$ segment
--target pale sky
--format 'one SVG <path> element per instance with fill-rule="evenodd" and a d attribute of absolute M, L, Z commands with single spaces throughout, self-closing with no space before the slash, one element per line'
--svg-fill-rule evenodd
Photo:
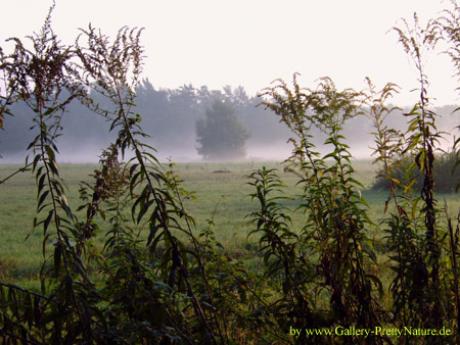
<path fill-rule="evenodd" d="M 435 16 L 448 4 L 437 0 L 323 0 L 319 1 L 297 0 L 149 0 L 82 0 L 78 1 L 56 0 L 57 6 L 54 15 L 54 29 L 65 42 L 72 42 L 80 27 L 87 27 L 89 22 L 106 33 L 113 34 L 123 25 L 144 27 L 143 42 L 146 52 L 144 75 L 158 88 L 173 88 L 190 83 L 196 86 L 207 85 L 211 88 L 220 88 L 225 85 L 244 86 L 252 96 L 278 78 L 290 79 L 294 72 L 301 72 L 300 82 L 306 87 L 313 86 L 316 79 L 323 76 L 331 76 L 339 88 L 345 87 L 364 88 L 364 76 L 369 76 L 379 87 L 389 80 L 403 87 L 400 95 L 394 101 L 401 105 L 409 105 L 416 101 L 417 94 L 409 91 L 417 86 L 417 74 L 397 41 L 397 34 L 389 31 L 403 17 L 410 19 L 415 10 L 422 21 Z M 51 2 L 44 0 L 1 0 L 0 42 L 11 36 L 22 37 L 39 29 Z M 431 96 L 437 99 L 437 104 L 460 103 L 460 94 L 455 92 L 456 83 L 448 59 L 440 54 L 430 57 L 427 73 L 431 83 Z"/>

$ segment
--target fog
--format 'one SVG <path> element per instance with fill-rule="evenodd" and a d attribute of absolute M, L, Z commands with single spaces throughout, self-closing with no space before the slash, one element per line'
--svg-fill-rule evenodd
<path fill-rule="evenodd" d="M 136 110 L 142 115 L 141 127 L 150 136 L 144 140 L 157 150 L 156 157 L 163 162 L 197 162 L 204 161 L 204 157 L 197 152 L 200 144 L 197 138 L 197 122 L 203 121 L 214 101 L 225 102 L 231 106 L 235 120 L 248 136 L 244 143 L 245 155 L 237 158 L 239 160 L 253 161 L 284 160 L 291 154 L 292 144 L 287 142 L 292 134 L 279 120 L 275 114 L 259 105 L 261 100 L 257 97 L 248 95 L 243 87 L 234 88 L 228 87 L 221 90 L 211 90 L 204 86 L 196 88 L 191 85 L 185 85 L 177 89 L 166 89 L 156 88 L 146 79 L 138 89 L 138 105 Z M 109 132 L 110 118 L 105 118 L 92 112 L 81 104 L 71 103 L 67 112 L 62 115 L 63 134 L 55 141 L 59 149 L 58 161 L 62 163 L 97 163 L 101 152 L 116 139 L 116 130 Z M 37 128 L 32 128 L 34 114 L 23 104 L 17 104 L 12 109 L 13 116 L 5 117 L 4 127 L 0 132 L 0 164 L 21 163 L 27 154 L 32 155 L 32 151 L 26 152 L 26 148 L 34 136 L 38 134 Z M 345 121 L 343 132 L 354 159 L 370 159 L 373 145 L 372 126 L 371 122 L 365 115 Z M 445 132 L 441 147 L 447 150 L 452 142 L 452 137 L 456 132 L 457 120 L 453 113 L 455 106 L 435 107 L 438 116 L 438 129 Z M 387 119 L 387 125 L 403 131 L 408 123 L 401 111 L 390 114 Z M 325 155 L 331 149 L 324 145 L 325 135 L 317 129 L 312 128 L 313 141 L 320 153 Z M 220 161 L 219 156 L 210 160 Z M 130 158 L 129 151 L 125 160 Z"/>
<path fill-rule="evenodd" d="M 401 106 L 410 105 L 417 101 L 417 95 L 408 91 L 417 86 L 417 72 L 398 43 L 397 36 L 390 28 L 402 25 L 401 18 L 409 18 L 416 11 L 423 22 L 438 15 L 446 4 L 439 1 L 393 0 L 382 2 L 329 0 L 322 2 L 288 0 L 281 5 L 273 0 L 218 2 L 207 0 L 188 2 L 178 0 L 164 1 L 138 1 L 135 6 L 128 6 L 122 1 L 95 1 L 83 0 L 77 3 L 59 1 L 53 13 L 52 22 L 56 33 L 64 43 L 72 44 L 79 31 L 89 23 L 111 36 L 122 26 L 145 27 L 141 38 L 145 51 L 143 76 L 150 79 L 144 79 L 137 89 L 137 110 L 142 116 L 142 127 L 151 137 L 146 141 L 158 150 L 157 157 L 162 161 L 191 162 L 202 161 L 204 156 L 199 153 L 200 144 L 197 134 L 197 124 L 205 119 L 206 113 L 216 98 L 232 105 L 236 119 L 247 135 L 244 156 L 238 158 L 248 160 L 283 160 L 289 156 L 292 148 L 287 142 L 291 134 L 278 120 L 277 116 L 257 104 L 261 101 L 255 94 L 279 77 L 289 80 L 294 72 L 302 73 L 301 84 L 307 87 L 314 84 L 318 77 L 329 75 L 339 88 L 351 87 L 357 90 L 362 89 L 364 76 L 368 76 L 379 86 L 391 80 L 401 86 L 401 90 L 392 101 Z M 94 114 L 79 103 L 72 103 L 63 117 L 63 135 L 57 140 L 60 162 L 73 163 L 97 162 L 101 151 L 115 139 L 116 133 L 109 132 L 110 120 Z M 451 114 L 455 106 L 441 106 L 458 103 L 457 83 L 447 55 L 430 52 L 427 57 L 426 72 L 430 81 L 430 96 L 440 115 L 438 127 L 448 133 L 441 147 L 447 150 L 457 123 Z M 14 36 L 22 38 L 39 29 L 52 2 L 19 0 L 3 4 L 4 17 L 0 24 L 0 46 L 8 47 L 5 38 Z M 28 153 L 24 150 L 36 134 L 36 129 L 30 129 L 34 115 L 21 103 L 12 108 L 13 117 L 4 118 L 4 129 L 0 130 L 0 163 L 20 163 Z M 365 117 L 349 120 L 343 131 L 354 159 L 370 158 L 373 144 L 371 123 Z M 399 114 L 389 118 L 389 126 L 404 130 L 407 119 Z M 321 153 L 327 152 L 322 134 L 313 129 L 314 141 Z M 94 95 L 97 102 L 105 102 Z"/>

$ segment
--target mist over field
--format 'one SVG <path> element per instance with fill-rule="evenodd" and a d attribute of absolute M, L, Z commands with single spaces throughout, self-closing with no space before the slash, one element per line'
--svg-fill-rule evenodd
<path fill-rule="evenodd" d="M 234 88 L 226 87 L 222 90 L 211 90 L 205 86 L 198 88 L 188 85 L 175 89 L 157 89 L 147 79 L 137 88 L 138 104 L 136 111 L 140 114 L 142 126 L 150 137 L 146 141 L 157 149 L 157 156 L 162 161 L 185 162 L 243 160 L 285 160 L 290 154 L 292 145 L 287 142 L 289 131 L 274 113 L 259 105 L 262 98 L 248 95 L 243 87 Z M 114 141 L 117 133 L 110 130 L 110 120 L 101 115 L 74 101 L 64 115 L 62 122 L 62 135 L 57 140 L 60 154 L 59 161 L 69 163 L 97 162 L 101 151 Z M 245 140 L 240 143 L 244 152 L 237 157 L 223 158 L 218 155 L 209 158 L 199 154 L 199 143 L 197 139 L 197 123 L 205 118 L 205 114 L 216 100 L 229 105 L 238 124 L 247 135 Z M 17 104 L 12 109 L 13 116 L 5 117 L 4 127 L 0 132 L 0 163 L 21 163 L 27 154 L 26 147 L 36 134 L 38 128 L 32 128 L 33 113 L 23 104 Z M 346 120 L 343 133 L 355 159 L 370 159 L 373 145 L 372 123 L 365 115 Z M 447 150 L 452 141 L 453 129 L 456 125 L 454 110 L 456 106 L 445 106 L 434 109 L 440 115 L 438 123 L 439 129 L 446 132 L 440 146 Z M 388 116 L 386 123 L 390 128 L 404 129 L 408 120 L 401 114 L 410 110 L 406 108 L 401 111 L 396 111 Z M 324 145 L 325 136 L 317 128 L 312 128 L 313 141 L 322 153 L 327 151 Z M 224 140 L 218 132 L 226 131 L 226 123 L 218 123 L 214 130 L 216 143 Z M 103 100 L 95 100 L 101 103 L 102 109 L 104 105 Z"/>
<path fill-rule="evenodd" d="M 75 35 L 90 22 L 112 34 L 123 25 L 143 26 L 142 40 L 145 50 L 145 62 L 142 77 L 149 77 L 153 81 L 144 80 L 138 88 L 138 110 L 142 117 L 142 127 L 152 137 L 147 141 L 158 150 L 158 157 L 164 161 L 171 159 L 178 162 L 201 161 L 205 157 L 198 152 L 196 127 L 215 98 L 224 99 L 234 106 L 236 117 L 249 136 L 244 141 L 245 155 L 240 155 L 239 160 L 283 160 L 291 153 L 291 145 L 286 144 L 290 131 L 279 123 L 276 115 L 258 106 L 260 99 L 255 95 L 277 77 L 288 81 L 294 72 L 302 73 L 306 81 L 304 85 L 308 88 L 316 78 L 328 75 L 341 87 L 360 89 L 365 76 L 369 76 L 378 86 L 392 80 L 402 88 L 390 101 L 398 105 L 413 105 L 416 101 L 416 96 L 407 91 L 414 88 L 417 76 L 396 43 L 398 37 L 388 31 L 398 23 L 398 19 L 416 12 L 421 16 L 431 15 L 439 10 L 437 2 L 391 1 L 384 3 L 372 3 L 364 1 L 349 2 L 317 3 L 313 6 L 306 2 L 289 1 L 285 7 L 274 1 L 234 2 L 225 5 L 205 0 L 192 3 L 170 2 L 139 2 L 138 7 L 128 7 L 122 2 L 110 2 L 110 10 L 113 15 L 107 16 L 107 8 L 101 1 L 97 6 L 92 2 L 84 0 L 79 7 L 61 1 L 55 9 L 56 32 L 66 41 L 73 42 Z M 58 140 L 61 162 L 96 162 L 101 151 L 117 136 L 107 131 L 111 124 L 74 102 L 63 120 L 63 136 Z M 13 108 L 14 118 L 5 118 L 4 129 L 0 131 L 0 163 L 21 162 L 25 155 L 25 149 L 35 134 L 28 129 L 32 124 L 32 114 L 19 105 Z M 13 36 L 22 37 L 39 28 L 48 8 L 41 2 L 27 2 L 30 13 L 23 13 L 24 4 L 19 6 L 14 2 L 4 4 L 3 11 L 10 14 L 2 20 L 1 40 Z M 446 54 L 432 54 L 427 70 L 430 80 L 430 96 L 437 106 L 457 103 L 456 86 Z M 370 158 L 372 141 L 370 122 L 362 117 L 347 122 L 344 132 L 355 158 Z M 449 131 L 457 125 L 451 113 L 455 106 L 437 108 L 443 116 L 438 123 L 440 128 Z M 406 120 L 400 115 L 388 120 L 389 127 L 405 128 Z M 273 48 L 273 42 L 281 42 L 290 49 L 288 53 Z M 316 145 L 321 146 L 324 138 L 316 131 L 312 131 Z M 334 25 L 323 25 L 326 21 Z M 242 86 L 233 88 L 225 85 Z M 177 14 L 177 8 L 184 10 Z"/>

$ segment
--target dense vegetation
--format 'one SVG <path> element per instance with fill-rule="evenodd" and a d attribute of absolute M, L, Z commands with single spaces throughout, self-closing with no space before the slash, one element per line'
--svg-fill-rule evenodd
<path fill-rule="evenodd" d="M 420 190 L 423 184 L 423 177 L 413 161 L 408 157 L 402 157 L 393 161 L 391 167 L 392 172 L 391 177 L 387 175 L 384 169 L 381 169 L 377 174 L 377 178 L 372 187 L 375 190 L 388 190 L 391 188 L 392 184 L 391 178 L 396 178 L 393 182 L 398 181 L 397 184 L 402 187 L 406 186 L 410 183 L 413 183 L 414 190 Z M 460 169 L 457 169 L 458 163 L 457 164 L 458 159 L 455 152 L 441 153 L 437 156 L 434 162 L 433 169 L 434 185 L 435 191 L 442 193 L 450 193 L 457 192 L 460 181 Z"/>
<path fill-rule="evenodd" d="M 138 29 L 122 28 L 113 40 L 89 26 L 73 46 L 62 45 L 51 28 L 51 17 L 47 18 L 41 31 L 24 42 L 14 38 L 12 51 L 0 50 L 0 64 L 2 83 L 0 118 L 14 114 L 14 105 L 21 101 L 33 115 L 33 134 L 28 149 L 30 157 L 21 171 L 30 168 L 36 180 L 37 200 L 34 228 L 42 233 L 43 262 L 38 290 L 0 281 L 0 337 L 3 344 L 381 344 L 386 343 L 423 344 L 458 344 L 460 323 L 460 300 L 458 268 L 460 225 L 441 209 L 435 193 L 434 168 L 442 134 L 437 128 L 437 115 L 431 107 L 424 63 L 425 52 L 442 40 L 460 74 L 460 8 L 454 2 L 444 16 L 421 27 L 418 18 L 395 29 L 402 45 L 419 74 L 419 99 L 407 114 L 408 124 L 404 131 L 388 127 L 384 119 L 393 109 L 387 105 L 398 87 L 390 83 L 378 90 L 369 79 L 367 91 L 339 90 L 330 78 L 322 78 L 314 89 L 302 89 L 294 76 L 292 87 L 280 80 L 260 94 L 262 105 L 274 113 L 290 131 L 293 150 L 284 167 L 296 175 L 301 226 L 294 227 L 286 208 L 284 186 L 275 169 L 262 168 L 252 173 L 248 179 L 260 208 L 249 215 L 259 242 L 260 270 L 251 271 L 235 258 L 228 256 L 214 235 L 212 219 L 206 224 L 197 224 L 184 205 L 191 196 L 171 166 L 160 165 L 141 125 L 142 115 L 136 111 L 137 89 L 141 81 L 143 50 Z M 56 157 L 58 151 L 57 138 L 62 134 L 62 113 L 76 101 L 107 120 L 114 142 L 105 149 L 90 182 L 81 184 L 79 207 L 71 207 Z M 354 178 L 350 152 L 343 133 L 345 123 L 362 115 L 364 108 L 375 126 L 375 155 L 390 186 L 381 228 L 385 235 L 377 247 L 369 229 L 379 226 L 371 221 L 360 183 Z M 349 336 L 292 335 L 290 329 L 342 326 L 369 329 L 384 326 L 453 330 L 449 336 L 404 337 L 398 338 L 387 335 Z M 384 303 L 383 267 L 377 255 L 385 255 L 391 268 L 388 303 Z M 402 155 L 415 163 L 399 180 L 393 168 Z M 329 152 L 321 154 L 313 141 L 313 130 L 322 132 Z M 103 222 L 108 225 L 101 251 L 94 246 L 95 235 Z M 417 187 L 413 170 L 417 170 L 422 183 Z M 0 185 L 16 175 L 11 173 Z"/>

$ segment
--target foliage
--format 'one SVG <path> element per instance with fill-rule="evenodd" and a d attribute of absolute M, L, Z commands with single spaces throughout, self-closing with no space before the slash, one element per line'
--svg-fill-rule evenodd
<path fill-rule="evenodd" d="M 140 30 L 121 29 L 113 41 L 91 27 L 83 31 L 79 42 L 73 47 L 62 47 L 51 30 L 49 15 L 40 34 L 32 38 L 33 50 L 27 50 L 19 39 L 15 39 L 15 52 L 6 58 L 10 63 L 12 90 L 33 110 L 39 133 L 29 146 L 34 155 L 32 167 L 36 177 L 38 191 L 37 216 L 33 226 L 43 228 L 43 256 L 48 259 L 50 242 L 54 248 L 50 261 L 44 261 L 41 278 L 41 295 L 13 285 L 2 284 L 2 342 L 7 343 L 61 344 L 172 343 L 197 341 L 204 344 L 226 343 L 230 337 L 222 330 L 221 320 L 216 317 L 213 299 L 220 289 L 201 291 L 193 280 L 198 277 L 206 279 L 201 254 L 204 249 L 193 233 L 194 221 L 183 208 L 182 199 L 188 196 L 173 172 L 162 167 L 156 159 L 154 149 L 141 141 L 146 135 L 139 126 L 140 116 L 133 112 L 135 92 L 142 66 L 142 48 L 140 44 Z M 70 102 L 76 98 L 111 122 L 111 130 L 118 130 L 116 141 L 102 154 L 101 167 L 93 173 L 94 185 L 84 183 L 81 190 L 83 203 L 79 209 L 86 209 L 86 218 L 80 220 L 69 206 L 57 163 L 55 138 L 59 136 L 61 113 Z M 98 215 L 107 219 L 111 227 L 107 233 L 103 252 L 94 257 L 90 242 L 97 230 Z M 90 88 L 112 102 L 105 109 L 85 92 Z M 150 232 L 143 241 L 139 239 L 139 228 L 145 218 Z M 185 235 L 193 245 L 190 249 L 177 235 Z M 129 161 L 119 163 L 118 154 L 124 156 L 131 152 Z M 89 270 L 99 272 L 97 288 Z M 122 210 L 131 207 L 131 220 Z M 30 306 L 25 313 L 17 311 L 22 306 Z M 68 96 L 62 101 L 61 92 Z"/>
<path fill-rule="evenodd" d="M 413 186 L 414 190 L 419 190 L 424 182 L 419 171 L 414 169 L 416 164 L 408 157 L 403 158 L 395 159 L 391 164 L 392 176 L 385 176 L 385 168 L 383 168 L 377 173 L 377 177 L 372 187 L 374 190 L 388 190 L 391 186 L 390 178 L 392 178 L 399 183 L 396 187 L 401 188 L 413 181 Z M 457 156 L 453 151 L 436 156 L 434 163 L 433 171 L 434 181 L 434 190 L 441 193 L 453 193 L 457 191 L 458 184 L 460 180 L 460 171 L 456 168 Z M 412 176 L 408 176 L 407 171 L 412 171 Z"/>
<path fill-rule="evenodd" d="M 291 156 L 288 160 L 288 168 L 297 174 L 303 191 L 301 209 L 305 212 L 306 220 L 299 242 L 303 244 L 303 251 L 311 252 L 310 256 L 318 257 L 318 261 L 314 264 L 317 277 L 310 289 L 321 291 L 320 298 L 329 301 L 328 311 L 330 323 L 343 325 L 358 324 L 371 328 L 382 321 L 384 316 L 375 294 L 381 291 L 381 281 L 368 271 L 377 258 L 367 235 L 368 228 L 372 225 L 366 212 L 366 204 L 359 191 L 362 186 L 352 177 L 353 171 L 347 145 L 342 142 L 344 138 L 341 134 L 343 123 L 348 119 L 359 114 L 360 94 L 348 89 L 339 92 L 330 78 L 323 78 L 316 89 L 301 89 L 294 75 L 292 90 L 282 81 L 262 94 L 267 98 L 263 104 L 275 112 L 296 136 L 290 139 L 294 148 Z M 326 133 L 327 137 L 325 144 L 330 147 L 330 152 L 322 156 L 316 151 L 309 131 L 312 126 L 316 126 Z M 355 343 L 361 341 L 354 338 Z"/>
<path fill-rule="evenodd" d="M 249 136 L 247 132 L 235 116 L 233 107 L 229 104 L 221 100 L 216 99 L 212 104 L 210 108 L 206 110 L 206 117 L 197 121 L 196 125 L 197 141 L 200 145 L 197 149 L 199 154 L 206 160 L 224 160 L 245 158 L 245 143 Z"/>

